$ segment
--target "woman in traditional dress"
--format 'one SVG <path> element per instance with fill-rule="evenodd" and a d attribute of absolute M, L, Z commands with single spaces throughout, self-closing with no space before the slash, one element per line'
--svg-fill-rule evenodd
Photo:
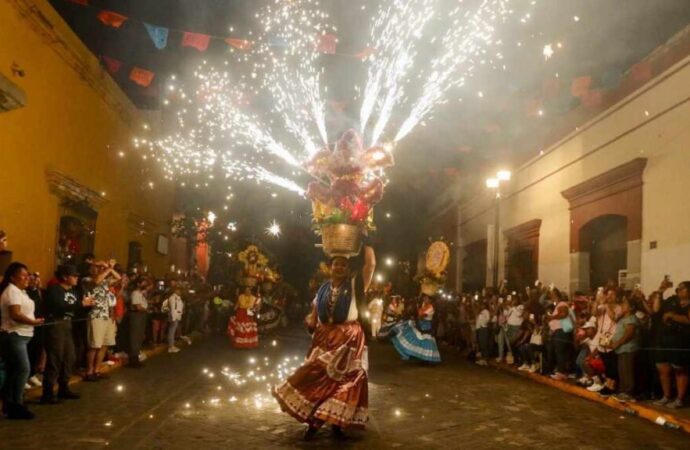
<path fill-rule="evenodd" d="M 431 333 L 433 328 L 434 307 L 430 296 L 423 294 L 422 299 L 422 304 L 417 311 L 417 321 L 411 320 L 402 322 L 394 327 L 392 331 L 394 335 L 391 339 L 394 346 L 404 360 L 415 358 L 426 362 L 435 363 L 441 362 L 440 356 L 435 338 Z"/>
<path fill-rule="evenodd" d="M 385 315 L 380 329 L 377 335 L 378 338 L 386 338 L 390 336 L 393 329 L 402 319 L 405 306 L 400 296 L 391 296 L 391 300 L 386 309 Z"/>
<path fill-rule="evenodd" d="M 229 319 L 227 333 L 233 343 L 233 348 L 254 348 L 258 347 L 258 331 L 257 324 L 253 317 L 254 313 L 253 310 L 256 304 L 257 298 L 252 293 L 251 287 L 245 287 L 244 293 L 240 295 L 237 302 L 235 315 Z"/>
<path fill-rule="evenodd" d="M 367 306 L 364 294 L 371 281 L 375 266 L 374 249 L 365 243 L 364 250 L 364 264 L 361 275 L 351 276 L 348 258 L 337 256 L 332 258 L 330 279 L 320 287 L 314 300 L 312 312 L 307 318 L 307 325 L 313 333 L 313 340 L 305 362 L 285 381 L 273 389 L 273 394 L 283 410 L 298 420 L 309 424 L 303 439 L 311 440 L 323 424 L 331 424 L 335 438 L 343 438 L 343 428 L 363 428 L 368 419 L 368 363 L 365 331 L 360 321 L 364 318 Z"/>

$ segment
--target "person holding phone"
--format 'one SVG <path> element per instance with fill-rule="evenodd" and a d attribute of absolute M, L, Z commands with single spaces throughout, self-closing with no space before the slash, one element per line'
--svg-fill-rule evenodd
<path fill-rule="evenodd" d="M 93 299 L 89 297 L 82 298 L 77 288 L 79 281 L 79 271 L 74 265 L 63 265 L 58 267 L 55 274 L 57 282 L 47 287 L 44 303 L 45 316 L 50 324 L 44 331 L 44 342 L 47 359 L 43 380 L 43 392 L 41 398 L 41 404 L 54 404 L 60 402 L 54 396 L 54 388 L 57 382 L 59 399 L 78 399 L 79 395 L 71 391 L 68 385 L 75 362 L 76 357 L 72 323 L 79 311 L 89 309 L 93 304 Z"/>

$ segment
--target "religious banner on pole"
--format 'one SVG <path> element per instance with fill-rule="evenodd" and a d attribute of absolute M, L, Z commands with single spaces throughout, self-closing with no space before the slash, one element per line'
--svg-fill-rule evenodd
<path fill-rule="evenodd" d="M 169 32 L 168 28 L 152 25 L 148 23 L 144 22 L 144 25 L 156 48 L 160 50 L 165 48 L 167 45 L 168 36 Z"/>
<path fill-rule="evenodd" d="M 205 34 L 196 33 L 190 32 L 184 32 L 182 42 L 182 47 L 191 47 L 196 49 L 199 51 L 204 51 L 208 48 L 210 41 L 210 36 Z"/>

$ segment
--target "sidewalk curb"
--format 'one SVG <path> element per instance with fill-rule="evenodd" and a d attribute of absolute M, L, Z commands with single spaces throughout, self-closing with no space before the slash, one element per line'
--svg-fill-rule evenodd
<path fill-rule="evenodd" d="M 152 349 L 142 350 L 147 359 L 167 352 L 167 344 L 160 344 Z M 125 366 L 122 360 L 120 360 L 111 365 L 102 363 L 99 368 L 101 373 L 107 374 L 112 372 Z M 32 400 L 39 400 L 42 394 L 42 387 L 35 387 L 25 390 L 25 399 Z M 72 386 L 83 382 L 83 377 L 80 375 L 72 375 L 68 384 Z M 190 337 L 193 343 L 197 343 L 204 339 L 207 335 L 203 335 L 196 337 Z M 190 343 L 184 347 L 191 347 Z"/>
<path fill-rule="evenodd" d="M 603 398 L 596 393 L 566 382 L 554 380 L 546 376 L 539 374 L 519 371 L 515 368 L 491 361 L 488 366 L 537 382 L 585 399 L 599 403 L 627 414 L 631 416 L 640 417 L 658 425 L 657 420 L 662 420 L 668 424 L 671 424 L 671 428 L 677 427 L 686 433 L 690 433 L 690 420 L 679 418 L 667 412 L 663 412 L 643 404 L 637 402 L 633 403 L 621 403 L 612 398 Z"/>

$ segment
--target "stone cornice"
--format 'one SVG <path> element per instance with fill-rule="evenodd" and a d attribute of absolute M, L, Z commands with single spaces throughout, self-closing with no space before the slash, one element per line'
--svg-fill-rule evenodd
<path fill-rule="evenodd" d="M 50 191 L 62 199 L 74 201 L 80 203 L 84 203 L 96 212 L 100 209 L 108 202 L 97 192 L 87 187 L 66 175 L 56 170 L 46 170 L 46 178 Z"/>
<path fill-rule="evenodd" d="M 636 158 L 624 164 L 561 192 L 563 196 L 569 201 L 571 210 L 617 193 L 626 191 L 643 184 L 642 175 L 647 163 L 647 158 Z"/>
<path fill-rule="evenodd" d="M 9 0 L 10 4 L 15 7 L 21 17 L 26 20 L 32 30 L 39 35 L 46 45 L 56 52 L 66 65 L 76 72 L 80 79 L 96 92 L 106 105 L 120 117 L 122 121 L 130 127 L 134 125 L 138 114 L 135 107 L 107 73 L 100 65 L 97 59 L 82 43 L 47 1 L 43 0 Z"/>

